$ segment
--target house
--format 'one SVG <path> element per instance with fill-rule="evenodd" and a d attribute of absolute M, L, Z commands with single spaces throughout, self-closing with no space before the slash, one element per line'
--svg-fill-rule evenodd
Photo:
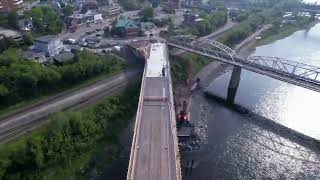
<path fill-rule="evenodd" d="M 132 37 L 134 36 L 138 36 L 141 31 L 141 30 L 136 22 L 132 20 L 128 19 L 118 19 L 117 23 L 116 23 L 115 27 L 118 31 L 122 31 L 126 34 L 123 35 Z"/>
<path fill-rule="evenodd" d="M 46 64 L 48 63 L 48 59 L 46 58 L 46 54 L 44 52 L 32 51 L 28 50 L 30 51 L 23 51 L 22 53 L 22 57 L 25 59 L 31 60 L 39 63 L 40 64 Z"/>
<path fill-rule="evenodd" d="M 36 39 L 35 38 L 34 45 L 34 49 L 39 51 L 42 52 L 46 53 L 47 56 L 53 56 L 57 54 L 64 49 L 63 43 L 62 42 L 57 36 L 51 35 L 46 35 L 48 36 L 43 36 Z"/>
<path fill-rule="evenodd" d="M 87 39 L 86 37 L 87 46 L 91 48 L 99 48 L 100 46 L 100 41 L 102 41 L 98 38 L 94 37 L 88 37 Z"/>
<path fill-rule="evenodd" d="M 0 11 L 3 12 L 9 12 L 16 9 L 21 9 L 23 6 L 23 0 L 0 0 Z"/>
<path fill-rule="evenodd" d="M 86 20 L 86 22 L 90 23 L 91 22 L 96 22 L 94 23 L 101 22 L 103 19 L 102 14 L 98 12 L 92 11 L 89 10 L 89 11 L 84 14 L 84 16 Z"/>
<path fill-rule="evenodd" d="M 68 17 L 65 21 L 65 22 L 70 30 L 70 28 L 76 28 L 74 27 L 80 26 L 86 23 L 96 22 L 94 23 L 102 22 L 103 18 L 101 13 L 89 10 L 84 14 L 75 14 Z"/>
<path fill-rule="evenodd" d="M 54 64 L 59 65 L 63 65 L 67 63 L 72 62 L 74 59 L 74 54 L 70 52 L 63 52 L 65 53 L 58 54 L 52 57 Z"/>
<path fill-rule="evenodd" d="M 31 31 L 33 28 L 32 18 L 28 19 L 22 19 L 18 21 L 18 25 L 20 30 L 23 31 Z"/>
<path fill-rule="evenodd" d="M 112 5 L 114 6 L 109 7 L 108 12 L 108 16 L 111 17 L 118 16 L 116 15 L 120 14 L 120 10 L 121 10 L 120 6 L 117 4 Z"/>
<path fill-rule="evenodd" d="M 296 21 L 296 19 L 295 15 L 291 12 L 286 12 L 282 17 L 282 23 L 285 23 L 292 22 Z"/>
<path fill-rule="evenodd" d="M 301 17 L 305 17 L 310 18 L 311 17 L 311 13 L 307 12 L 298 12 L 297 16 Z"/>
<path fill-rule="evenodd" d="M 0 26 L 0 39 L 6 38 L 10 38 L 12 39 L 19 44 L 23 44 L 23 39 L 22 35 L 18 32 L 13 30 L 1 28 Z"/>
<path fill-rule="evenodd" d="M 200 19 L 198 14 L 194 14 L 190 12 L 188 12 L 184 14 L 184 19 L 183 23 L 187 25 L 194 25 L 199 22 L 203 20 L 201 17 Z"/>

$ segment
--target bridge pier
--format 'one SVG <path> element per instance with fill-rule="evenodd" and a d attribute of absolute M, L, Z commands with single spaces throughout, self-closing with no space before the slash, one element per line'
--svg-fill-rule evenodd
<path fill-rule="evenodd" d="M 233 69 L 230 81 L 228 87 L 227 101 L 226 101 L 228 105 L 234 104 L 234 101 L 238 87 L 240 82 L 241 72 L 241 67 L 239 66 L 234 66 Z"/>

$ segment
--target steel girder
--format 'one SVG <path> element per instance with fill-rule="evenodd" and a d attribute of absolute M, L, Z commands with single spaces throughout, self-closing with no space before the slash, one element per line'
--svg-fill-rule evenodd
<path fill-rule="evenodd" d="M 199 50 L 207 54 L 214 53 L 212 52 L 217 50 L 220 51 L 225 54 L 229 55 L 232 61 L 237 57 L 237 53 L 227 46 L 217 41 L 212 40 L 208 39 L 201 39 L 195 36 L 189 35 L 181 35 L 179 36 L 173 36 L 169 38 L 169 42 L 172 42 L 177 44 L 180 45 L 195 49 Z"/>
<path fill-rule="evenodd" d="M 258 56 L 251 56 L 244 60 L 251 63 L 269 68 L 273 69 L 276 71 L 280 71 L 284 73 L 289 74 L 294 77 L 296 77 L 300 79 L 304 79 L 316 82 L 320 84 L 320 78 L 319 76 L 320 72 L 320 68 L 315 66 L 309 65 L 302 63 L 298 62 L 276 57 Z"/>
<path fill-rule="evenodd" d="M 284 59 L 283 58 L 262 56 L 253 56 L 246 58 L 238 58 L 237 53 L 230 48 L 216 41 L 204 39 L 199 39 L 194 36 L 185 35 L 187 36 L 174 36 L 169 38 L 168 42 L 172 45 L 188 48 L 192 50 L 192 52 L 201 54 L 210 57 L 215 58 L 222 61 L 230 64 L 235 65 L 248 69 L 249 66 L 265 71 L 273 72 L 276 74 L 288 77 L 295 79 L 304 81 L 320 85 L 320 68 L 315 66 L 309 65 L 302 63 Z"/>

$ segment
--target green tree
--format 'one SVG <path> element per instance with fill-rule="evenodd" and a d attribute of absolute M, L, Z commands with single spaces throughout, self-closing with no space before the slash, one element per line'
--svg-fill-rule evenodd
<path fill-rule="evenodd" d="M 33 44 L 33 40 L 34 40 L 31 34 L 29 33 L 27 33 L 23 35 L 23 41 L 25 45 L 30 46 Z"/>
<path fill-rule="evenodd" d="M 0 84 L 0 96 L 4 96 L 8 94 L 9 93 L 8 89 L 4 84 Z"/>
<path fill-rule="evenodd" d="M 13 11 L 9 12 L 8 16 L 7 20 L 8 18 L 8 26 L 14 29 L 18 29 L 19 28 L 18 25 L 18 15 L 16 11 Z"/>
<path fill-rule="evenodd" d="M 27 143 L 26 150 L 26 156 L 29 158 L 28 163 L 29 166 L 34 168 L 35 169 L 40 169 L 44 166 L 45 162 L 44 157 L 44 153 L 42 147 L 44 142 L 43 141 L 42 137 L 37 138 L 39 139 L 33 138 L 35 139 L 29 139 Z"/>
<path fill-rule="evenodd" d="M 109 37 L 110 35 L 110 29 L 107 25 L 104 29 L 104 37 Z"/>
<path fill-rule="evenodd" d="M 33 24 L 35 28 L 36 31 L 42 34 L 57 34 L 61 32 L 62 30 L 63 23 L 62 22 L 58 16 L 53 10 L 51 7 L 44 6 L 42 7 L 38 7 L 34 8 L 30 11 L 25 12 L 25 14 L 27 17 L 31 17 L 33 20 Z"/>
<path fill-rule="evenodd" d="M 142 18 L 143 21 L 149 21 L 153 19 L 154 15 L 154 9 L 151 7 L 150 6 L 143 8 L 140 12 L 140 14 Z"/>
<path fill-rule="evenodd" d="M 119 0 L 120 5 L 126 10 L 136 10 L 140 9 L 141 5 L 141 1 L 137 0 Z"/>
<path fill-rule="evenodd" d="M 74 8 L 72 6 L 68 5 L 64 7 L 62 11 L 64 16 L 64 17 L 68 17 L 73 14 Z"/>

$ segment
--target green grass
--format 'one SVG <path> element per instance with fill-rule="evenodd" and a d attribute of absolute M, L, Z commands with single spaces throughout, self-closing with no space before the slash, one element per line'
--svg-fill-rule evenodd
<path fill-rule="evenodd" d="M 268 44 L 280 39 L 282 39 L 289 36 L 295 32 L 301 29 L 297 28 L 299 27 L 292 26 L 288 26 L 290 27 L 287 27 L 282 30 L 281 30 L 277 33 L 268 35 L 257 41 L 255 46 L 260 46 Z"/>
<path fill-rule="evenodd" d="M 259 46 L 265 45 L 284 38 L 289 36 L 295 32 L 301 30 L 310 28 L 315 25 L 316 22 L 310 22 L 310 23 L 303 25 L 285 25 L 282 27 L 277 31 L 272 31 L 272 28 L 271 30 L 266 32 L 262 39 L 258 40 L 255 44 L 256 47 Z"/>
<path fill-rule="evenodd" d="M 170 58 L 171 62 L 171 69 L 173 82 L 174 84 L 184 82 L 188 79 L 192 79 L 200 70 L 214 60 L 206 57 L 190 53 L 188 53 L 183 57 L 176 57 Z"/>

